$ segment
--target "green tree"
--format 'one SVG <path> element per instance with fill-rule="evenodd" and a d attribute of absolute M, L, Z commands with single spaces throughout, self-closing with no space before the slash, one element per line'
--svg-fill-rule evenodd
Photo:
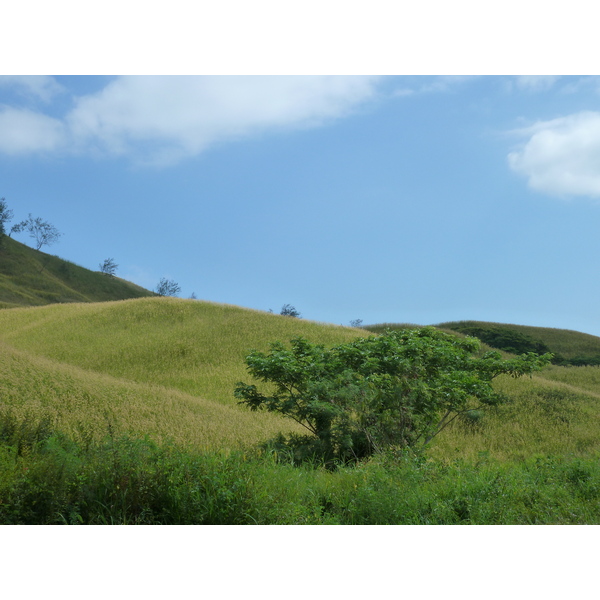
<path fill-rule="evenodd" d="M 424 447 L 457 416 L 502 402 L 503 398 L 492 389 L 492 380 L 502 373 L 517 377 L 540 369 L 550 361 L 552 355 L 525 354 L 505 361 L 496 350 L 477 357 L 480 344 L 476 338 L 461 338 L 429 327 L 398 331 L 388 331 L 382 335 L 364 338 L 328 349 L 301 338 L 294 338 L 289 349 L 279 342 L 273 343 L 269 353 L 253 351 L 246 358 L 247 369 L 254 378 L 269 385 L 261 392 L 255 384 L 238 383 L 234 393 L 240 402 L 253 410 L 265 409 L 293 419 L 309 432 L 306 436 L 293 436 L 287 442 L 304 448 L 303 452 L 321 457 L 330 462 L 356 460 L 390 447 Z"/>
<path fill-rule="evenodd" d="M 280 312 L 280 315 L 287 316 L 295 318 L 300 318 L 301 314 L 297 311 L 295 307 L 289 304 L 284 304 Z"/>
<path fill-rule="evenodd" d="M 162 277 L 156 289 L 156 293 L 161 296 L 176 296 L 181 290 L 180 286 L 173 280 L 169 280 Z"/>
<path fill-rule="evenodd" d="M 5 198 L 0 198 L 0 239 L 6 234 L 6 227 L 8 223 L 13 217 L 13 211 L 8 208 Z"/>
<path fill-rule="evenodd" d="M 111 277 L 115 275 L 118 266 L 112 258 L 108 258 L 103 261 L 99 266 L 101 272 Z"/>

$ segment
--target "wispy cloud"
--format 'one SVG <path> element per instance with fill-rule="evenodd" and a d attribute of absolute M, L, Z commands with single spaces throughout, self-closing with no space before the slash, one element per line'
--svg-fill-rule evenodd
<path fill-rule="evenodd" d="M 65 128 L 61 122 L 48 116 L 26 109 L 19 109 L 3 106 L 0 110 L 0 152 L 10 155 L 21 155 L 36 152 L 48 152 L 64 147 L 65 137 Z"/>
<path fill-rule="evenodd" d="M 544 92 L 550 90 L 557 83 L 561 76 L 547 75 L 523 75 L 515 77 L 515 84 L 518 89 L 533 92 Z"/>
<path fill-rule="evenodd" d="M 2 75 L 0 78 L 0 88 L 10 88 L 23 96 L 27 96 L 47 102 L 51 101 L 55 96 L 66 91 L 52 76 L 30 76 L 8 75 Z"/>
<path fill-rule="evenodd" d="M 476 78 L 476 76 L 445 76 L 414 76 L 403 78 L 402 87 L 396 89 L 391 92 L 392 97 L 402 97 L 417 94 L 446 93 L 454 91 L 461 86 Z"/>
<path fill-rule="evenodd" d="M 522 147 L 508 155 L 508 163 L 514 171 L 526 177 L 530 188 L 548 194 L 558 196 L 577 196 L 600 197 L 600 112 L 585 111 L 556 119 L 540 122 L 531 127 L 515 132 L 527 139 Z"/>
<path fill-rule="evenodd" d="M 69 149 L 80 153 L 97 152 L 111 156 L 125 156 L 137 162 L 164 165 L 197 155 L 216 143 L 271 131 L 320 126 L 336 119 L 346 117 L 375 95 L 378 78 L 353 76 L 217 77 L 132 76 L 116 78 L 99 92 L 74 99 L 74 107 L 60 122 L 41 113 L 26 113 L 19 109 L 5 108 L 7 118 L 0 121 L 0 151 L 8 153 L 46 151 L 59 148 L 60 138 L 67 139 Z M 18 115 L 22 118 L 11 123 L 8 118 Z M 23 127 L 23 134 L 19 138 L 18 131 Z"/>

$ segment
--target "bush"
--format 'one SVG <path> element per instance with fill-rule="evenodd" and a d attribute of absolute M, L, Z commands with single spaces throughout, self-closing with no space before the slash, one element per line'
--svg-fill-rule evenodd
<path fill-rule="evenodd" d="M 539 369 L 550 361 L 551 355 L 538 356 L 532 353 L 510 360 L 502 360 L 499 352 L 489 352 L 481 358 L 471 357 L 480 347 L 475 338 L 462 339 L 429 327 L 388 332 L 383 335 L 364 338 L 329 349 L 300 338 L 291 339 L 291 350 L 278 342 L 272 344 L 270 354 L 253 351 L 245 358 L 249 373 L 256 379 L 270 386 L 267 392 L 260 392 L 255 384 L 238 383 L 234 393 L 241 403 L 253 410 L 265 409 L 293 419 L 307 430 L 309 438 L 291 438 L 287 441 L 295 456 L 320 454 L 327 465 L 358 460 L 390 447 L 423 447 L 456 417 L 479 408 L 500 403 L 504 399 L 492 389 L 491 380 L 504 372 L 516 377 Z"/>

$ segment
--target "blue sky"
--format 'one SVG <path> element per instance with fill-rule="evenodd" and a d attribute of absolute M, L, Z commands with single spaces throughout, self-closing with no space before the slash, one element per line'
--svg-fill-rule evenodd
<path fill-rule="evenodd" d="M 363 323 L 398 322 L 425 324 L 470 319 L 566 328 L 600 335 L 600 235 L 600 77 L 420 76 L 188 77 L 0 76 L 0 192 L 19 221 L 31 213 L 52 222 L 64 235 L 47 251 L 94 270 L 108 256 L 118 263 L 117 275 L 153 290 L 162 276 L 179 282 L 184 299 L 194 293 L 198 298 L 276 312 L 289 302 L 307 319 L 342 324 L 361 318 Z M 16 240 L 32 243 L 23 233 Z"/>

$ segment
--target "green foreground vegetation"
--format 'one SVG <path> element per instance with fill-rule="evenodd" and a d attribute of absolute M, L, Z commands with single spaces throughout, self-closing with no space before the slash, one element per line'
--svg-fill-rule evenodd
<path fill-rule="evenodd" d="M 5 415 L 0 424 L 0 523 L 9 524 L 600 524 L 600 465 L 597 459 L 562 456 L 533 457 L 517 463 L 506 463 L 483 456 L 475 462 L 428 460 L 420 455 L 382 455 L 353 467 L 341 467 L 333 473 L 310 465 L 294 466 L 278 461 L 275 456 L 186 450 L 171 444 L 157 445 L 150 440 L 111 436 L 100 442 L 77 443 L 52 431 L 44 421 L 17 421 Z"/>

